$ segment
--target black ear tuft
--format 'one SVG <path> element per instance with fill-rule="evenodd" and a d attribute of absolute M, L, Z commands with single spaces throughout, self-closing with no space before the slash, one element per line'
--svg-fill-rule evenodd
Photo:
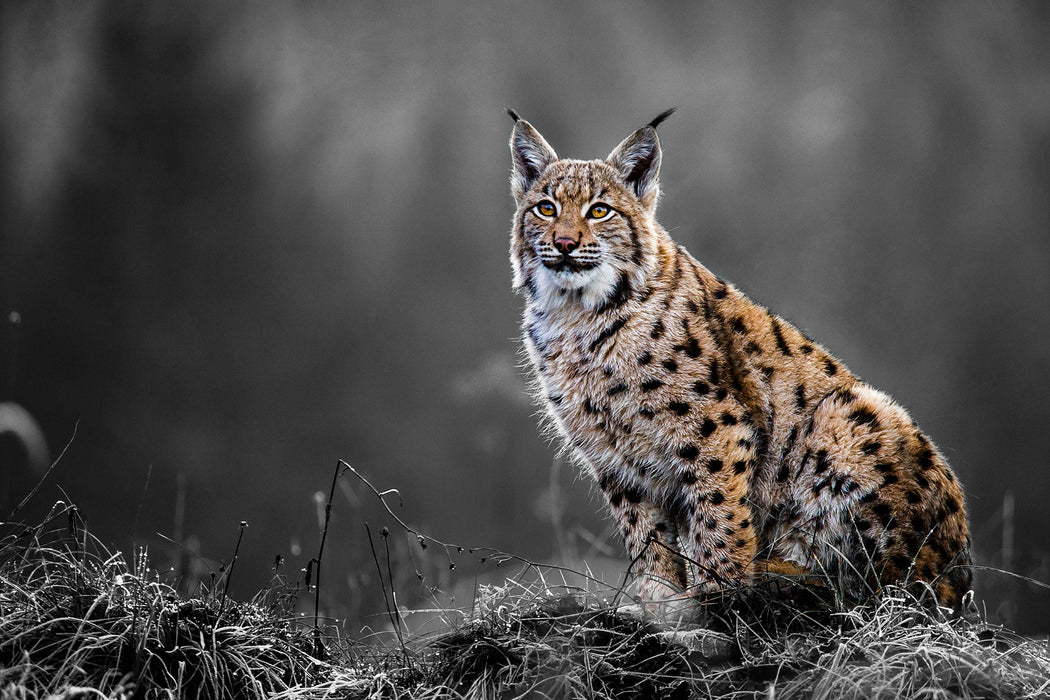
<path fill-rule="evenodd" d="M 647 126 L 654 129 L 658 127 L 660 124 L 677 111 L 678 107 L 671 107 L 660 114 L 651 121 Z"/>
<path fill-rule="evenodd" d="M 511 181 L 513 196 L 519 204 L 525 195 L 549 164 L 557 160 L 557 154 L 529 122 L 517 118 L 510 139 L 513 169 Z M 518 117 L 515 112 L 507 110 L 512 117 Z"/>
<path fill-rule="evenodd" d="M 521 120 L 520 116 L 511 108 L 507 107 L 506 110 L 507 114 L 513 119 L 515 123 Z"/>

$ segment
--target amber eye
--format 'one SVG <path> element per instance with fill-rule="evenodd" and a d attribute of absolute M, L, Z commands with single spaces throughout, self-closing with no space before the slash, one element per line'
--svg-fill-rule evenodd
<path fill-rule="evenodd" d="M 611 208 L 607 205 L 601 203 L 597 203 L 592 205 L 588 212 L 587 216 L 592 219 L 602 219 L 608 216 L 611 212 Z"/>
<path fill-rule="evenodd" d="M 535 210 L 541 215 L 545 217 L 550 217 L 554 216 L 556 212 L 556 208 L 554 204 L 548 200 L 544 200 L 536 205 Z"/>

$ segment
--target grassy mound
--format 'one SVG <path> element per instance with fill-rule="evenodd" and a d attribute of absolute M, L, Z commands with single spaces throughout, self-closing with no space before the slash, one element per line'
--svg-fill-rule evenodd
<path fill-rule="evenodd" d="M 93 697 L 147 697 L 258 698 L 317 680 L 324 669 L 315 657 L 316 645 L 310 631 L 295 624 L 286 598 L 275 588 L 244 604 L 227 599 L 220 585 L 196 598 L 184 599 L 140 558 L 130 563 L 119 553 L 110 554 L 78 526 L 76 508 L 64 507 L 39 528 L 8 528 L 0 549 L 0 697 L 35 698 L 76 696 L 90 689 Z M 64 518 L 67 527 L 48 530 Z"/>
<path fill-rule="evenodd" d="M 904 591 L 888 590 L 866 606 L 843 610 L 823 590 L 773 582 L 701 600 L 696 619 L 686 625 L 643 619 L 617 606 L 618 596 L 603 597 L 592 591 L 516 583 L 482 588 L 472 611 L 447 629 L 394 644 L 350 644 L 298 614 L 297 587 L 279 579 L 250 602 L 235 602 L 224 595 L 229 569 L 193 598 L 181 596 L 139 556 L 130 560 L 107 551 L 80 528 L 75 507 L 61 507 L 39 528 L 4 525 L 0 547 L 0 698 L 503 698 L 526 697 L 579 698 L 1045 698 L 1050 696 L 1050 653 L 1046 641 L 1027 640 L 974 619 L 962 619 L 917 603 Z"/>

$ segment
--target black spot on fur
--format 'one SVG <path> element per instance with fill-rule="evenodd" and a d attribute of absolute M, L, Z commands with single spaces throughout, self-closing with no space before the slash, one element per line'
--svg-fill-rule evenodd
<path fill-rule="evenodd" d="M 702 353 L 696 338 L 689 336 L 684 344 L 675 345 L 673 349 L 677 352 L 684 352 L 689 357 L 694 359 L 699 357 Z"/>
<path fill-rule="evenodd" d="M 650 352 L 644 351 L 638 358 L 638 365 L 646 365 L 650 364 L 653 358 Z"/>
<path fill-rule="evenodd" d="M 723 299 L 727 296 L 728 290 L 727 286 L 725 281 L 721 279 L 717 279 L 718 286 L 713 290 L 713 296 L 717 299 Z"/>
<path fill-rule="evenodd" d="M 893 463 L 881 462 L 875 464 L 873 468 L 877 471 L 885 473 L 892 471 L 893 467 Z"/>
<path fill-rule="evenodd" d="M 879 441 L 873 441 L 865 444 L 861 447 L 861 451 L 863 454 L 870 455 L 877 453 L 881 449 L 882 445 Z"/>
<path fill-rule="evenodd" d="M 590 352 L 594 352 L 598 347 L 622 328 L 626 324 L 627 318 L 625 317 L 616 320 L 601 332 L 589 347 Z"/>
<path fill-rule="evenodd" d="M 770 315 L 772 332 L 778 349 L 784 356 L 792 356 L 792 353 L 783 335 L 781 325 L 778 319 L 774 316 Z"/>
<path fill-rule="evenodd" d="M 655 412 L 652 408 L 648 407 L 643 407 L 639 409 L 639 414 L 646 418 L 651 419 L 655 416 Z"/>
<path fill-rule="evenodd" d="M 917 504 L 921 501 L 921 497 L 916 491 L 912 490 L 908 490 L 905 494 L 906 499 L 909 503 L 913 504 Z"/>
<path fill-rule="evenodd" d="M 827 451 L 822 449 L 816 453 L 816 461 L 814 467 L 814 472 L 820 474 L 829 468 L 831 461 L 828 457 Z"/>
<path fill-rule="evenodd" d="M 850 389 L 839 387 L 831 395 L 833 400 L 847 406 L 856 400 L 856 396 Z"/>
<path fill-rule="evenodd" d="M 692 386 L 692 391 L 697 394 L 701 396 L 707 395 L 710 391 L 710 385 L 705 382 L 701 380 L 695 382 Z"/>
<path fill-rule="evenodd" d="M 793 448 L 798 436 L 798 425 L 792 427 L 782 451 L 781 456 L 782 460 Z"/>
<path fill-rule="evenodd" d="M 727 390 L 723 388 L 719 388 L 716 392 L 716 400 L 721 401 L 726 398 L 728 394 Z"/>
<path fill-rule="evenodd" d="M 882 485 L 883 487 L 895 484 L 899 482 L 899 478 L 894 474 L 886 474 L 883 478 Z"/>
<path fill-rule="evenodd" d="M 808 344 L 800 346 L 800 351 L 804 354 L 809 354 L 813 352 L 814 348 Z"/>
<path fill-rule="evenodd" d="M 693 460 L 699 455 L 699 450 L 696 445 L 690 443 L 683 446 L 678 450 L 678 455 L 682 458 L 688 460 Z"/>
<path fill-rule="evenodd" d="M 725 499 L 723 494 L 719 491 L 716 490 L 709 495 L 709 502 L 713 505 L 719 505 L 724 502 Z"/>
<path fill-rule="evenodd" d="M 627 488 L 625 491 L 625 496 L 630 503 L 636 504 L 642 501 L 644 497 L 644 494 L 641 489 L 632 486 Z"/>
<path fill-rule="evenodd" d="M 799 410 L 805 409 L 806 405 L 805 388 L 803 384 L 797 385 L 795 390 L 796 406 Z"/>
<path fill-rule="evenodd" d="M 717 358 L 712 358 L 709 369 L 709 378 L 711 383 L 717 385 L 719 382 L 719 364 Z"/>
<path fill-rule="evenodd" d="M 721 471 L 723 467 L 723 462 L 719 459 L 712 459 L 708 461 L 707 468 L 709 472 L 713 473 Z"/>
<path fill-rule="evenodd" d="M 598 414 L 598 409 L 594 406 L 589 398 L 586 398 L 584 404 L 584 411 L 589 414 Z"/>
<path fill-rule="evenodd" d="M 925 447 L 917 454 L 917 464 L 920 470 L 927 470 L 932 468 L 934 456 L 932 451 L 929 447 Z"/>
<path fill-rule="evenodd" d="M 754 355 L 761 354 L 763 349 L 754 341 L 750 341 L 744 348 L 744 352 Z"/>
<path fill-rule="evenodd" d="M 621 382 L 611 387 L 607 391 L 607 396 L 613 396 L 625 392 L 628 388 L 626 384 Z"/>
<path fill-rule="evenodd" d="M 673 373 L 678 370 L 678 366 L 675 360 L 669 358 L 662 361 L 661 363 L 668 372 Z"/>
<path fill-rule="evenodd" d="M 799 466 L 794 478 L 798 479 L 807 467 L 812 455 L 811 450 L 807 449 L 801 458 Z"/>
<path fill-rule="evenodd" d="M 596 310 L 599 313 L 623 306 L 632 297 L 632 290 L 629 275 L 625 272 L 621 272 L 616 285 L 610 294 Z"/>
<path fill-rule="evenodd" d="M 658 339 L 662 336 L 665 331 L 665 327 L 662 319 L 657 319 L 652 325 L 650 335 L 651 339 Z"/>
<path fill-rule="evenodd" d="M 541 353 L 546 350 L 547 346 L 540 335 L 537 325 L 529 323 L 526 327 L 526 333 L 534 345 Z"/>
<path fill-rule="evenodd" d="M 788 477 L 789 471 L 788 466 L 782 463 L 775 476 L 775 478 L 778 483 L 782 483 L 786 481 Z"/>
<path fill-rule="evenodd" d="M 695 301 L 688 299 L 686 305 L 688 310 L 693 314 L 699 314 L 699 308 Z"/>
<path fill-rule="evenodd" d="M 668 409 L 679 416 L 684 416 L 689 412 L 690 408 L 689 404 L 681 401 L 672 401 L 668 403 Z"/>
<path fill-rule="evenodd" d="M 837 372 L 838 368 L 834 361 L 830 358 L 825 358 L 824 363 L 824 369 L 825 373 L 829 376 L 834 376 Z"/>
<path fill-rule="evenodd" d="M 696 474 L 690 470 L 682 472 L 681 478 L 681 482 L 686 485 L 691 485 L 697 482 L 698 478 Z"/>
<path fill-rule="evenodd" d="M 732 414 L 728 412 L 724 412 L 720 418 L 722 424 L 728 426 L 736 425 L 738 421 L 736 417 Z"/>
<path fill-rule="evenodd" d="M 920 488 L 925 489 L 929 488 L 929 481 L 920 473 L 916 473 L 914 476 L 915 482 Z"/>
<path fill-rule="evenodd" d="M 746 334 L 748 330 L 746 326 L 741 318 L 737 317 L 731 321 L 731 326 L 733 331 L 740 334 Z"/>
<path fill-rule="evenodd" d="M 953 514 L 959 512 L 961 508 L 960 504 L 956 497 L 952 496 L 946 500 L 945 505 L 949 513 Z"/>
<path fill-rule="evenodd" d="M 854 422 L 859 425 L 870 425 L 872 430 L 878 429 L 879 425 L 877 418 L 873 411 L 869 407 L 862 406 L 853 410 L 848 417 L 850 421 Z"/>
<path fill-rule="evenodd" d="M 641 390 L 646 393 L 653 391 L 659 388 L 664 384 L 662 380 L 656 379 L 651 379 L 646 381 L 641 384 Z"/>
<path fill-rule="evenodd" d="M 710 436 L 717 429 L 717 425 L 710 418 L 705 418 L 701 426 L 700 432 L 702 437 L 706 438 Z"/>

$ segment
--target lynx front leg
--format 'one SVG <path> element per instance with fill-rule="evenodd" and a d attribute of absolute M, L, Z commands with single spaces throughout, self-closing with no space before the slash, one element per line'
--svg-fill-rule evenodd
<path fill-rule="evenodd" d="M 626 550 L 631 560 L 631 573 L 637 577 L 637 593 L 642 602 L 660 601 L 679 596 L 686 583 L 684 560 L 677 553 L 678 535 L 676 526 L 658 506 L 645 500 L 640 490 L 631 486 L 623 490 L 606 490 L 608 501 L 625 541 Z"/>
<path fill-rule="evenodd" d="M 726 481 L 702 483 L 698 481 L 683 493 L 678 515 L 681 535 L 681 550 L 688 559 L 688 589 L 693 595 L 731 583 L 745 583 L 750 581 L 757 548 L 754 525 L 751 521 L 751 509 L 747 507 L 742 484 L 733 484 Z"/>

